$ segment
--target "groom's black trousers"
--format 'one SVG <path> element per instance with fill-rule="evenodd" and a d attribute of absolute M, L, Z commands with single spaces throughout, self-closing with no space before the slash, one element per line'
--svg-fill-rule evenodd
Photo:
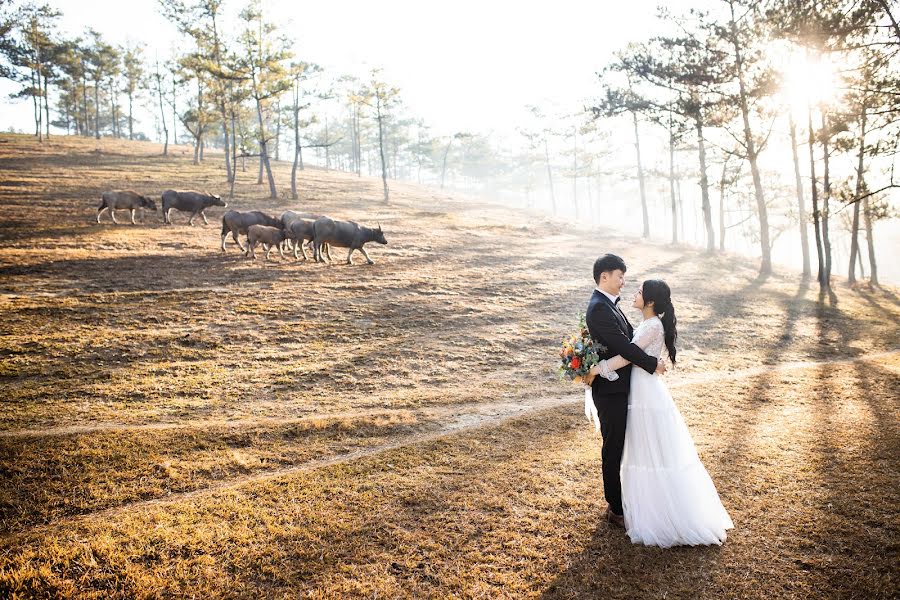
<path fill-rule="evenodd" d="M 624 515 L 622 500 L 620 469 L 624 446 L 627 417 L 628 391 L 601 395 L 594 393 L 593 398 L 600 420 L 603 443 L 601 452 L 604 489 L 604 495 L 612 511 L 618 515 Z"/>

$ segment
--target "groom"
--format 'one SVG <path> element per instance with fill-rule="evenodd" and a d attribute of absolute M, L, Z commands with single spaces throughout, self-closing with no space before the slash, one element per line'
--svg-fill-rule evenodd
<path fill-rule="evenodd" d="M 619 355 L 651 374 L 655 372 L 664 373 L 666 369 L 663 361 L 648 355 L 639 347 L 632 343 L 633 328 L 619 307 L 620 294 L 624 284 L 625 262 L 614 254 L 605 254 L 596 260 L 593 267 L 593 276 L 597 286 L 591 298 L 586 315 L 586 322 L 592 339 L 607 348 L 600 356 L 601 361 Z M 601 376 L 595 377 L 591 384 L 593 400 L 600 419 L 603 444 L 601 451 L 604 492 L 608 505 L 605 516 L 608 521 L 624 527 L 620 472 L 620 466 L 624 447 L 629 390 L 632 364 L 617 370 L 618 380 L 610 381 Z"/>

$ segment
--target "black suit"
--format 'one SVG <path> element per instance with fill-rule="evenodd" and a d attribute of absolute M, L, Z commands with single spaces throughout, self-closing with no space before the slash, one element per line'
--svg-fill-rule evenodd
<path fill-rule="evenodd" d="M 616 371 L 620 378 L 612 382 L 600 376 L 595 377 L 592 386 L 592 396 L 600 418 L 603 443 L 601 455 L 605 497 L 612 511 L 619 515 L 623 514 L 621 492 L 620 467 L 624 447 L 629 389 L 632 365 L 630 364 Z M 599 290 L 594 290 L 586 315 L 586 322 L 593 341 L 606 347 L 606 351 L 600 353 L 600 359 L 607 359 L 619 355 L 652 374 L 656 370 L 658 359 L 648 355 L 639 347 L 631 342 L 634 330 L 625 316 L 611 300 Z"/>

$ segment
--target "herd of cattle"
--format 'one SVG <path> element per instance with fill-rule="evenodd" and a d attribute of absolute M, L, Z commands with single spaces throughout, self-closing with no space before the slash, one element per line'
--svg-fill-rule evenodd
<path fill-rule="evenodd" d="M 221 245 L 222 252 L 226 251 L 225 242 L 229 233 L 246 256 L 256 259 L 255 249 L 259 244 L 266 252 L 266 260 L 275 247 L 283 258 L 283 248 L 293 248 L 294 259 L 299 259 L 298 251 L 302 253 L 304 260 L 308 260 L 307 246 L 311 246 L 314 259 L 318 262 L 331 261 L 330 247 L 349 248 L 347 263 L 352 265 L 352 256 L 355 250 L 361 251 L 369 264 L 374 264 L 363 246 L 368 242 L 388 244 L 379 224 L 377 228 L 362 226 L 352 221 L 339 221 L 323 215 L 286 211 L 277 218 L 258 211 L 243 212 L 230 210 L 222 216 Z M 166 190 L 161 197 L 164 223 L 171 224 L 170 213 L 172 209 L 191 213 L 189 220 L 190 226 L 199 214 L 208 225 L 204 210 L 212 206 L 228 206 L 219 196 L 192 191 Z M 113 222 L 118 223 L 115 218 L 115 210 L 130 210 L 131 222 L 135 224 L 135 211 L 148 209 L 157 210 L 155 200 L 131 191 L 109 191 L 102 194 L 97 216 L 98 223 L 103 212 L 109 210 Z M 247 235 L 247 246 L 242 245 L 239 235 Z"/>

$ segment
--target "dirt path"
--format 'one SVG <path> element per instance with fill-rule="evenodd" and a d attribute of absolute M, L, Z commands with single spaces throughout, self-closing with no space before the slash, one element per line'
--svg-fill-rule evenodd
<path fill-rule="evenodd" d="M 244 485 L 248 483 L 265 481 L 357 460 L 406 447 L 433 441 L 458 433 L 497 425 L 527 414 L 573 404 L 573 398 L 536 398 L 525 403 L 497 403 L 478 405 L 478 412 L 462 412 L 450 409 L 438 411 L 434 414 L 445 413 L 449 421 L 437 431 L 405 436 L 394 442 L 378 445 L 365 449 L 314 460 L 303 464 L 234 478 L 185 493 L 173 494 L 166 497 L 128 503 L 112 508 L 59 519 L 49 524 L 27 528 L 0 538 L 0 545 L 9 545 L 22 536 L 51 530 L 57 527 L 97 518 L 103 519 L 134 510 L 149 507 L 172 504 Z"/>
<path fill-rule="evenodd" d="M 188 492 L 171 494 L 165 497 L 126 503 L 115 507 L 62 518 L 48 524 L 27 528 L 0 538 L 0 543 L 6 545 L 19 537 L 90 519 L 106 519 L 129 511 L 172 504 L 257 482 L 263 482 L 290 475 L 346 463 L 400 449 L 437 440 L 460 433 L 491 427 L 497 427 L 511 420 L 530 414 L 570 405 L 580 405 L 583 397 L 542 398 L 514 403 L 508 402 L 482 403 L 465 410 L 460 405 L 426 411 L 430 419 L 446 419 L 446 424 L 432 432 L 403 436 L 395 441 L 359 450 L 321 458 L 298 465 L 232 478 Z M 716 372 L 672 382 L 668 387 L 676 389 L 715 381 L 745 379 L 775 372 L 787 372 L 878 361 L 899 355 L 900 351 L 892 351 L 839 360 L 783 363 L 763 368 L 746 369 L 736 372 Z M 117 426 L 110 424 L 104 428 L 82 430 L 76 427 L 30 432 L 17 432 L 18 435 L 66 435 L 105 430 L 138 429 L 196 428 L 211 424 L 231 426 L 301 423 L 312 418 L 294 419 L 268 419 L 175 424 L 151 424 L 135 426 Z M 342 416 L 361 416 L 368 413 L 354 412 Z M 338 415 L 324 415 L 318 419 Z"/>

